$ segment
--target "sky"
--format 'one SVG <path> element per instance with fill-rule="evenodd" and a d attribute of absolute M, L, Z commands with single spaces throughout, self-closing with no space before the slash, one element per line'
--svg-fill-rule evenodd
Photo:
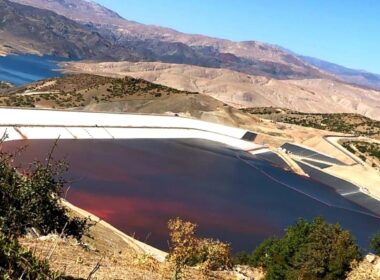
<path fill-rule="evenodd" d="M 99 3 L 119 13 L 124 18 L 147 24 L 153 24 L 173 28 L 181 32 L 206 35 L 238 41 L 253 40 L 275 44 L 300 54 L 315 57 L 355 69 L 361 69 L 380 74 L 380 0 L 375 0 L 95 0 Z"/>

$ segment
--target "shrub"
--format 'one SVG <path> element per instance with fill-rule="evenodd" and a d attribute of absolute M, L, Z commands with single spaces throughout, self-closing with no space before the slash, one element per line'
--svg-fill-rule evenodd
<path fill-rule="evenodd" d="M 2 232 L 11 237 L 16 237 L 25 234 L 28 228 L 34 228 L 42 234 L 56 233 L 60 233 L 80 239 L 87 230 L 89 226 L 87 219 L 70 218 L 66 209 L 60 204 L 60 195 L 65 186 L 65 182 L 62 178 L 61 174 L 67 167 L 61 163 L 48 163 L 44 165 L 40 163 L 33 163 L 25 172 L 25 174 L 20 174 L 15 168 L 11 166 L 12 156 L 6 154 L 0 153 L 0 228 Z"/>
<path fill-rule="evenodd" d="M 174 279 L 180 279 L 181 277 L 183 267 L 187 265 L 190 266 L 200 265 L 205 270 L 215 270 L 230 267 L 230 245 L 213 239 L 201 239 L 196 237 L 195 232 L 196 234 L 197 225 L 193 223 L 176 218 L 169 221 L 168 224 L 170 239 L 170 251 L 167 259 L 175 264 L 175 268 Z"/>
<path fill-rule="evenodd" d="M 230 259 L 231 249 L 229 244 L 222 242 L 218 240 L 208 239 L 198 239 L 198 250 L 197 254 L 199 257 L 201 265 L 204 270 L 212 270 L 225 269 L 230 267 L 231 260 Z"/>
<path fill-rule="evenodd" d="M 376 233 L 371 239 L 370 244 L 375 253 L 375 254 L 380 255 L 380 232 Z"/>
<path fill-rule="evenodd" d="M 47 262 L 40 261 L 33 257 L 31 253 L 26 250 L 22 248 L 16 240 L 11 240 L 4 235 L 5 234 L 0 233 L 0 279 L 26 279 L 30 280 L 41 279 L 63 279 L 60 275 L 50 272 L 49 266 Z"/>
<path fill-rule="evenodd" d="M 266 271 L 266 279 L 344 279 L 345 275 L 350 269 L 350 264 L 354 261 L 360 259 L 360 253 L 358 248 L 355 244 L 354 239 L 350 232 L 343 230 L 339 225 L 333 224 L 328 224 L 321 218 L 316 218 L 311 223 L 301 219 L 295 225 L 288 228 L 285 235 L 282 239 L 271 238 L 260 245 L 249 257 L 244 259 L 251 265 L 264 267 Z"/>

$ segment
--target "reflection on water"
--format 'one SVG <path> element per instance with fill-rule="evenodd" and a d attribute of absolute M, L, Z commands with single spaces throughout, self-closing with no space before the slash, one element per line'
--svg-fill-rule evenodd
<path fill-rule="evenodd" d="M 362 247 L 368 247 L 368 237 L 380 229 L 380 220 L 365 209 L 347 200 L 325 185 L 296 175 L 273 166 L 266 161 L 212 142 L 190 139 L 192 140 L 60 140 L 59 145 L 54 154 L 56 159 L 66 158 L 70 166 L 69 177 L 73 182 L 66 198 L 72 203 L 97 215 L 125 232 L 162 249 L 167 249 L 167 222 L 170 218 L 179 217 L 193 221 L 200 225 L 199 231 L 202 236 L 214 237 L 224 241 L 231 242 L 234 250 L 250 250 L 261 241 L 270 236 L 283 234 L 284 228 L 293 223 L 300 217 L 311 219 L 317 216 L 322 216 L 330 222 L 339 222 L 345 228 L 352 230 Z M 8 151 L 20 146 L 29 145 L 18 162 L 27 163 L 37 158 L 43 159 L 53 145 L 53 140 L 24 140 L 5 143 L 4 148 Z"/>

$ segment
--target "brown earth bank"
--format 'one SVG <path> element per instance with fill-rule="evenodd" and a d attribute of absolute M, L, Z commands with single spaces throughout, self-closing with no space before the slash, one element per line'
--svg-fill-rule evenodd
<path fill-rule="evenodd" d="M 87 62 L 61 63 L 65 73 L 87 73 L 115 77 L 131 76 L 137 78 L 141 78 L 155 83 L 190 92 L 197 92 L 210 96 L 234 107 L 239 108 L 262 107 L 279 107 L 307 113 L 357 113 L 380 121 L 380 91 L 365 89 L 331 80 L 323 79 L 281 80 L 266 77 L 249 75 L 234 71 L 224 69 L 208 68 L 188 65 L 147 62 L 132 63 L 128 62 Z"/>
<path fill-rule="evenodd" d="M 65 203 L 66 206 L 71 207 L 71 215 L 81 218 L 91 216 L 92 221 L 97 223 L 90 230 L 87 236 L 82 239 L 81 243 L 74 239 L 61 238 L 59 235 L 42 236 L 38 237 L 29 235 L 19 240 L 22 245 L 33 253 L 39 259 L 44 260 L 48 260 L 52 270 L 59 272 L 74 279 L 105 279 L 109 280 L 120 279 L 161 279 L 165 280 L 173 279 L 174 271 L 173 264 L 165 260 L 166 253 L 151 248 L 161 260 L 159 261 L 149 251 L 150 246 L 145 245 L 148 249 L 144 248 L 144 244 L 130 237 L 123 234 L 98 218 L 80 209 Z M 228 280 L 239 279 L 262 279 L 264 274 L 261 269 L 256 269 L 242 266 L 238 266 L 233 269 L 222 271 L 204 271 L 196 267 L 186 267 L 183 273 L 183 279 Z M 90 274 L 95 270 L 95 273 L 89 278 Z"/>
<path fill-rule="evenodd" d="M 173 279 L 174 267 L 169 261 L 157 261 L 150 253 L 143 250 L 140 242 L 130 237 L 126 238 L 118 231 L 94 216 L 73 206 L 70 216 L 85 217 L 91 216 L 92 221 L 98 222 L 90 229 L 89 236 L 83 238 L 79 244 L 76 239 L 63 238 L 58 235 L 38 236 L 29 235 L 20 239 L 20 243 L 40 260 L 47 260 L 52 270 L 63 274 L 74 279 L 110 279 L 161 279 L 166 280 Z M 213 271 L 206 271 L 196 267 L 185 267 L 181 279 L 228 280 L 257 280 L 264 279 L 266 273 L 260 268 L 255 268 L 238 265 L 229 270 Z M 346 280 L 375 280 L 380 279 L 380 257 L 370 254 L 361 261 L 352 263 L 352 269 L 347 276 Z M 167 254 L 162 252 L 163 259 Z"/>

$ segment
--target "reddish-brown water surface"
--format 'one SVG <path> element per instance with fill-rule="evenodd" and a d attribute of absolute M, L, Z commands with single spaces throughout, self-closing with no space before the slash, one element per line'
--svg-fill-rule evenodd
<path fill-rule="evenodd" d="M 367 247 L 369 237 L 380 229 L 380 219 L 366 209 L 347 200 L 338 194 L 330 187 L 283 170 L 272 165 L 264 160 L 213 142 L 190 139 L 186 140 L 134 140 L 60 140 L 54 154 L 55 159 L 66 159 L 70 166 L 67 177 L 72 181 L 67 198 L 72 203 L 100 217 L 126 233 L 159 248 L 167 250 L 167 222 L 170 218 L 179 217 L 199 223 L 199 235 L 216 238 L 232 243 L 234 251 L 251 250 L 260 242 L 270 236 L 283 234 L 285 228 L 301 217 L 311 219 L 317 216 L 322 216 L 330 222 L 338 222 L 345 228 L 352 230 L 363 248 Z M 26 149 L 18 159 L 18 164 L 26 164 L 36 159 L 43 160 L 55 142 L 51 140 L 23 140 L 6 142 L 2 148 L 9 151 L 27 145 Z"/>

